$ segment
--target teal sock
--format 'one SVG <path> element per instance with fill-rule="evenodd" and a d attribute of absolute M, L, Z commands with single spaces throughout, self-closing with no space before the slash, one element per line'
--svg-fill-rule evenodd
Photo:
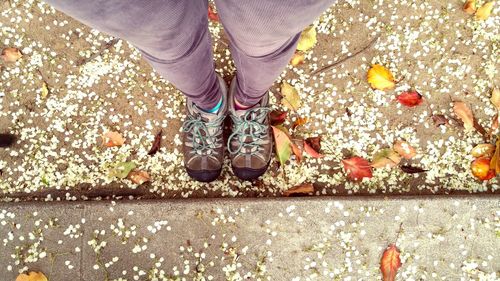
<path fill-rule="evenodd" d="M 210 113 L 217 113 L 221 107 L 223 102 L 223 101 L 222 97 L 219 102 L 218 102 L 216 106 L 211 109 L 207 110 L 204 110 L 205 112 Z"/>

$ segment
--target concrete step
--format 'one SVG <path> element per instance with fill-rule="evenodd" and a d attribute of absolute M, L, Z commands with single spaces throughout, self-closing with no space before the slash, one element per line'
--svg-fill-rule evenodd
<path fill-rule="evenodd" d="M 389 199 L 382 197 L 341 197 L 266 199 L 233 199 L 99 202 L 6 203 L 0 204 L 0 280 L 13 281 L 20 271 L 43 271 L 51 281 L 83 280 L 87 281 L 116 280 L 381 280 L 380 259 L 385 247 L 395 242 L 401 252 L 402 267 L 398 271 L 397 280 L 500 280 L 500 201 L 498 196 L 450 197 L 401 197 Z"/>

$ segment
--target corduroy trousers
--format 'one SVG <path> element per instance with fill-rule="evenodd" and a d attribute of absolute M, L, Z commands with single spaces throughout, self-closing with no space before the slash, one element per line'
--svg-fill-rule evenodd
<path fill-rule="evenodd" d="M 57 9 L 93 28 L 128 41 L 140 50 L 145 58 L 159 74 L 174 85 L 197 105 L 203 108 L 213 108 L 220 99 L 219 85 L 216 75 L 212 55 L 212 49 L 208 27 L 208 0 L 45 0 Z M 294 52 L 302 29 L 313 22 L 322 12 L 335 2 L 335 0 L 215 0 L 220 20 L 230 41 L 230 48 L 237 71 L 237 90 L 235 96 L 238 101 L 244 105 L 252 105 L 258 102 L 270 87 L 286 66 Z"/>

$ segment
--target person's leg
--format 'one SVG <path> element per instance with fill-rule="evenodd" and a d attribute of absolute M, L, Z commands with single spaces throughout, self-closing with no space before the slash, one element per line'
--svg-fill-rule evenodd
<path fill-rule="evenodd" d="M 198 106 L 206 110 L 213 109 L 221 100 L 220 86 L 214 69 L 207 15 L 207 1 L 199 0 L 180 1 L 172 0 L 149 0 L 145 1 L 131 0 L 45 0 L 59 10 L 94 28 L 120 38 L 127 40 L 137 47 L 143 53 L 143 57 L 150 63 L 157 72 L 174 85 Z"/>
<path fill-rule="evenodd" d="M 237 71 L 235 100 L 245 106 L 251 106 L 259 102 L 276 79 L 287 65 L 296 48 L 300 33 L 305 27 L 313 22 L 323 11 L 336 2 L 335 0 L 300 0 L 296 1 L 278 0 L 215 0 L 221 21 L 230 39 L 231 51 Z"/>
<path fill-rule="evenodd" d="M 227 109 L 227 98 L 226 87 L 222 78 L 217 77 L 213 63 L 207 15 L 208 5 L 206 0 L 60 0 L 46 0 L 56 8 L 92 27 L 128 41 L 137 47 L 158 73 L 171 82 L 188 97 L 186 104 L 186 119 L 183 125 L 183 145 L 184 163 L 187 173 L 197 181 L 212 181 L 218 177 L 223 166 L 224 150 L 222 128 Z"/>
<path fill-rule="evenodd" d="M 220 18 L 229 37 L 231 50 L 237 71 L 236 77 L 231 84 L 229 95 L 229 111 L 232 121 L 232 133 L 228 140 L 228 147 L 230 155 L 232 169 L 235 175 L 244 180 L 253 180 L 265 173 L 272 158 L 273 140 L 269 124 L 269 103 L 268 90 L 288 63 L 295 50 L 301 31 L 336 0 L 299 0 L 295 1 L 279 0 L 216 0 Z"/>

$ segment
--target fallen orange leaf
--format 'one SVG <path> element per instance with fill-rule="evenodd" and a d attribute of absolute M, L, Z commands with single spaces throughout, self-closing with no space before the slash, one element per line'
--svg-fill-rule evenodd
<path fill-rule="evenodd" d="M 395 151 L 404 158 L 407 159 L 411 159 L 417 155 L 415 148 L 413 148 L 410 144 L 405 141 L 404 141 L 399 140 L 395 142 L 393 147 L 394 151 Z"/>
<path fill-rule="evenodd" d="M 469 14 L 472 15 L 476 12 L 476 0 L 467 0 L 464 5 L 463 8 L 464 11 Z"/>
<path fill-rule="evenodd" d="M 22 54 L 19 49 L 12 47 L 7 47 L 9 48 L 5 48 L 2 50 L 1 57 L 3 61 L 8 63 L 17 61 L 18 59 L 22 57 Z"/>
<path fill-rule="evenodd" d="M 102 135 L 103 143 L 106 147 L 110 147 L 119 146 L 123 145 L 125 141 L 121 134 L 117 132 L 108 131 Z"/>
<path fill-rule="evenodd" d="M 150 177 L 148 173 L 144 171 L 136 170 L 134 170 L 130 172 L 127 177 L 134 183 L 140 185 L 146 182 L 150 181 Z"/>
<path fill-rule="evenodd" d="M 285 196 L 288 196 L 296 194 L 306 194 L 313 193 L 314 191 L 314 189 L 313 184 L 309 183 L 305 183 L 307 184 L 302 184 L 294 187 L 283 192 L 284 197 Z"/>
<path fill-rule="evenodd" d="M 398 270 L 401 266 L 400 253 L 396 246 L 392 243 L 384 252 L 380 263 L 380 267 L 383 277 L 383 281 L 394 281 Z"/>
<path fill-rule="evenodd" d="M 496 174 L 494 169 L 491 169 L 490 166 L 491 159 L 487 157 L 481 157 L 479 158 L 474 160 L 471 164 L 471 170 L 473 175 L 480 180 L 485 181 L 492 179 Z"/>
<path fill-rule="evenodd" d="M 296 129 L 297 127 L 302 126 L 308 122 L 308 118 L 306 117 L 298 117 L 294 122 L 292 126 L 292 129 Z"/>
<path fill-rule="evenodd" d="M 30 272 L 27 274 L 19 274 L 17 277 L 15 281 L 48 281 L 47 277 L 41 272 Z"/>

